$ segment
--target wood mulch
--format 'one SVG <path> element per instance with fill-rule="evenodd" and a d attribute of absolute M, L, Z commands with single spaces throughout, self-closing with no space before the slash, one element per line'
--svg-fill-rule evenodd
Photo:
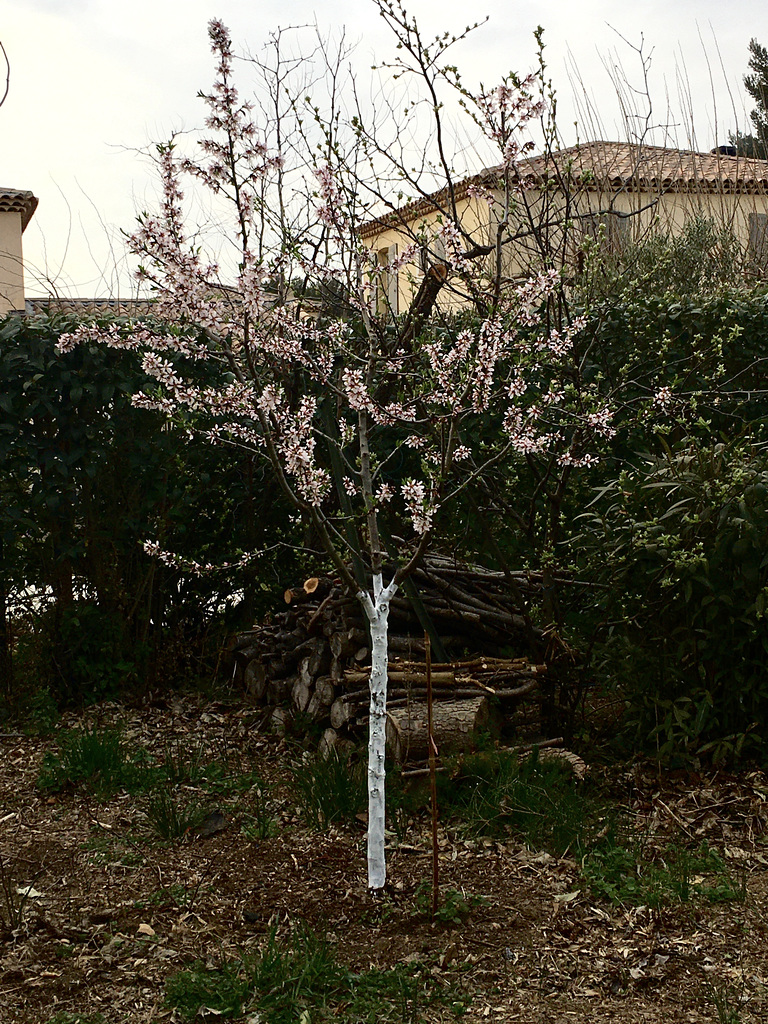
<path fill-rule="evenodd" d="M 62 725 L 121 725 L 127 739 L 156 752 L 176 740 L 242 772 L 255 770 L 277 788 L 277 834 L 265 840 L 248 838 L 248 792 L 208 795 L 208 809 L 220 813 L 208 835 L 192 834 L 171 845 L 150 837 L 143 814 L 144 798 L 121 793 L 100 803 L 81 786 L 50 795 L 35 785 L 45 751 L 57 749 L 56 737 L 5 735 L 0 739 L 0 853 L 11 898 L 28 891 L 20 927 L 0 929 L 0 1020 L 5 1024 L 43 1024 L 60 1013 L 101 1014 L 106 1022 L 140 1024 L 178 1019 L 163 1004 L 164 980 L 193 960 L 210 961 L 257 946 L 272 925 L 282 932 L 302 921 L 337 945 L 340 960 L 356 970 L 400 964 L 426 965 L 436 979 L 466 994 L 466 1022 L 688 1022 L 719 1021 L 715 997 L 727 992 L 744 1023 L 768 1019 L 768 781 L 762 772 L 747 771 L 739 775 L 670 773 L 660 777 L 649 765 L 606 773 L 613 793 L 634 817 L 640 835 L 709 843 L 746 882 L 747 899 L 729 903 L 686 902 L 661 909 L 616 906 L 591 896 L 577 862 L 526 848 L 520 840 L 468 840 L 450 824 L 439 829 L 442 888 L 484 898 L 460 924 L 433 924 L 415 911 L 417 888 L 430 878 L 430 835 L 426 817 L 412 826 L 389 850 L 389 892 L 377 902 L 366 891 L 364 823 L 314 833 L 303 825 L 286 784 L 286 762 L 297 753 L 260 729 L 264 714 L 242 705 L 202 704 L 196 698 L 172 697 L 163 706 L 135 708 L 104 704 Z M 420 1008 L 418 1020 L 433 1023 L 455 1019 L 446 1005 Z"/>

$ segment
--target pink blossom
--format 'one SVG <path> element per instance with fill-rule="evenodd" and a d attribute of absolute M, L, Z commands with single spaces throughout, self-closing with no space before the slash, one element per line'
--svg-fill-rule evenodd
<path fill-rule="evenodd" d="M 667 386 L 663 386 L 658 388 L 653 397 L 653 404 L 665 413 L 671 409 L 673 400 L 671 389 Z"/>

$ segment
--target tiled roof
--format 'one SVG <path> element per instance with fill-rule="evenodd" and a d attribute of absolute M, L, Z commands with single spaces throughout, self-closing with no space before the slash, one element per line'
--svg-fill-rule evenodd
<path fill-rule="evenodd" d="M 570 173 L 576 183 L 591 188 L 627 188 L 672 191 L 711 191 L 735 193 L 768 192 L 768 161 L 726 154 L 718 150 L 706 153 L 645 145 L 597 141 L 578 145 L 554 153 L 549 157 L 539 156 L 521 162 L 518 168 L 521 177 L 547 180 L 559 174 Z"/>
<path fill-rule="evenodd" d="M 154 303 L 153 299 L 74 298 L 49 296 L 40 298 L 25 298 L 25 311 L 27 316 L 40 315 L 49 315 L 53 313 L 71 313 L 81 315 L 112 316 L 146 316 L 152 313 Z"/>
<path fill-rule="evenodd" d="M 768 161 L 730 155 L 719 151 L 705 153 L 629 143 L 594 141 L 522 160 L 516 165 L 520 178 L 531 183 L 556 180 L 569 175 L 573 186 L 590 190 L 617 191 L 621 189 L 667 192 L 713 192 L 735 194 L 768 194 Z M 435 204 L 445 205 L 448 190 L 442 189 L 430 196 L 423 197 L 362 225 L 360 235 L 368 237 L 389 226 L 406 224 L 435 210 Z M 497 166 L 468 177 L 455 184 L 455 198 L 463 198 L 471 184 L 480 184 L 492 189 L 502 168 Z"/>
<path fill-rule="evenodd" d="M 21 217 L 22 233 L 26 228 L 38 206 L 38 200 L 31 191 L 23 191 L 0 187 L 0 212 L 19 212 Z"/>

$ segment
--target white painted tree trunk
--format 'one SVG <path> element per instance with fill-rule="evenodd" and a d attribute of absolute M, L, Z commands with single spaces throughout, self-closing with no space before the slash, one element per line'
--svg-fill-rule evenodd
<path fill-rule="evenodd" d="M 393 580 L 386 588 L 382 588 L 382 578 L 380 574 L 373 577 L 373 601 L 368 593 L 361 592 L 359 596 L 368 618 L 371 638 L 371 652 L 368 781 L 368 884 L 370 889 L 377 890 L 384 886 L 386 879 L 385 846 L 385 772 L 386 716 L 388 669 L 388 624 L 389 604 L 397 589 Z"/>

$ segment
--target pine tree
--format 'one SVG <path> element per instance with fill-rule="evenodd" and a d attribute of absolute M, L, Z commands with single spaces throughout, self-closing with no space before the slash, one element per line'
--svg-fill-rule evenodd
<path fill-rule="evenodd" d="M 750 116 L 754 129 L 753 133 L 743 134 L 739 132 L 731 136 L 731 141 L 740 155 L 768 159 L 768 50 L 753 38 L 749 44 L 750 59 L 749 64 L 752 73 L 744 76 L 744 86 L 757 104 Z"/>

